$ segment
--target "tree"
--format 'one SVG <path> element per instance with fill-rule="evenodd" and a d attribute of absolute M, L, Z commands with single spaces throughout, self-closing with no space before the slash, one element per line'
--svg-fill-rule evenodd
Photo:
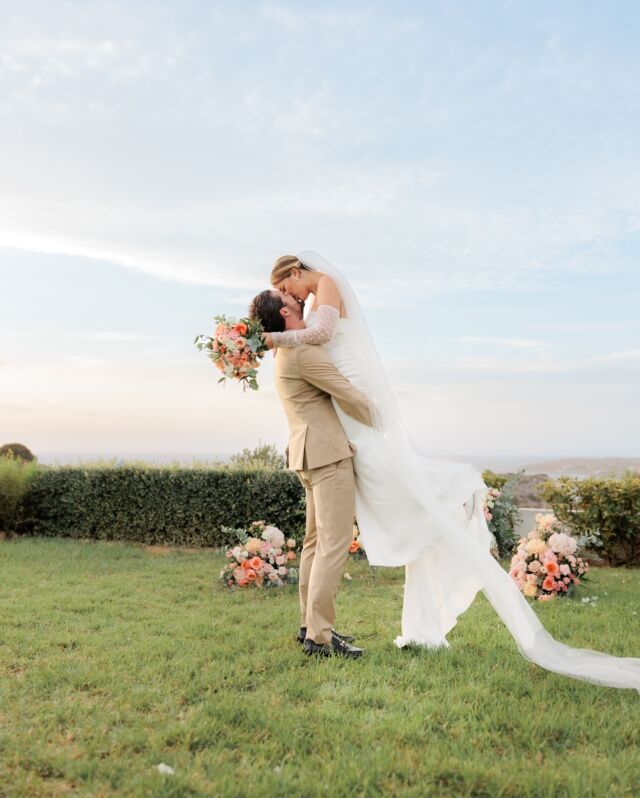
<path fill-rule="evenodd" d="M 25 462 L 32 462 L 35 458 L 35 457 L 28 447 L 19 443 L 9 443 L 0 446 L 0 456 L 12 456 Z"/>
<path fill-rule="evenodd" d="M 270 444 L 261 444 L 259 441 L 259 445 L 253 449 L 244 448 L 240 453 L 232 455 L 229 461 L 229 466 L 233 468 L 249 468 L 271 470 L 283 469 L 285 466 L 285 460 L 274 445 Z"/>

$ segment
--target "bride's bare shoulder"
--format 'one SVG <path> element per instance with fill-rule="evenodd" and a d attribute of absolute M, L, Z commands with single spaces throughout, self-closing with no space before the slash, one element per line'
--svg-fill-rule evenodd
<path fill-rule="evenodd" d="M 330 304 L 338 308 L 340 307 L 342 298 L 339 290 L 333 278 L 329 275 L 323 274 L 318 283 L 318 303 L 326 304 Z"/>

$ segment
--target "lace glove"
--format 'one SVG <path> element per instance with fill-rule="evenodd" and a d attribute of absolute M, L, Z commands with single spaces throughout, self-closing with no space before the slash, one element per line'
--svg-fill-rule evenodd
<path fill-rule="evenodd" d="M 304 329 L 271 333 L 274 348 L 281 347 L 295 347 L 305 344 L 318 345 L 326 343 L 333 338 L 340 313 L 338 309 L 330 305 L 323 304 L 318 307 L 315 322 L 310 326 Z"/>

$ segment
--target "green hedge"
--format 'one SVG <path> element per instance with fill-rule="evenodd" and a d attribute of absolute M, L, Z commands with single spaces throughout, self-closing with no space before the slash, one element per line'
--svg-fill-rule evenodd
<path fill-rule="evenodd" d="M 640 476 L 629 473 L 622 479 L 597 478 L 577 479 L 564 476 L 544 482 L 540 488 L 540 494 L 553 510 L 557 518 L 564 523 L 577 535 L 586 539 L 589 546 L 596 549 L 609 565 L 640 565 Z"/>
<path fill-rule="evenodd" d="M 287 535 L 302 539 L 305 516 L 304 491 L 295 473 L 285 470 L 256 470 L 126 466 L 61 466 L 42 468 L 24 496 L 23 521 L 18 531 L 29 534 L 78 538 L 126 540 L 157 544 L 204 546 L 225 546 L 230 542 L 225 527 L 244 527 L 256 520 L 264 520 L 279 527 Z"/>

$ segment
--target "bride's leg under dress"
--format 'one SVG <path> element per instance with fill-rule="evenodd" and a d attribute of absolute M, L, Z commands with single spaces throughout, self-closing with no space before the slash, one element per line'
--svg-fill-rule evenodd
<path fill-rule="evenodd" d="M 468 607 L 477 591 L 481 589 L 514 638 L 522 655 L 545 669 L 571 677 L 602 685 L 640 690 L 640 658 L 614 656 L 588 649 L 573 648 L 556 640 L 545 630 L 534 611 L 508 574 L 489 552 L 484 539 L 466 531 L 474 528 L 474 522 L 481 523 L 476 506 L 471 519 L 459 525 L 459 530 L 450 530 L 407 566 L 402 621 L 402 635 L 396 639 L 396 645 L 403 646 L 413 643 L 434 648 L 449 645 L 445 636 L 455 624 L 458 615 Z"/>
<path fill-rule="evenodd" d="M 445 635 L 456 625 L 458 616 L 467 609 L 483 585 L 475 573 L 464 576 L 460 573 L 458 559 L 452 555 L 451 544 L 442 536 L 415 560 L 406 565 L 402 619 L 402 634 L 394 640 L 399 647 L 417 643 L 430 648 L 450 647 Z M 481 491 L 476 491 L 466 503 L 459 509 L 451 504 L 451 512 L 457 514 L 461 523 L 465 525 L 468 534 L 485 543 L 489 539 L 486 534 L 486 522 L 478 517 L 482 510 L 482 500 Z"/>

